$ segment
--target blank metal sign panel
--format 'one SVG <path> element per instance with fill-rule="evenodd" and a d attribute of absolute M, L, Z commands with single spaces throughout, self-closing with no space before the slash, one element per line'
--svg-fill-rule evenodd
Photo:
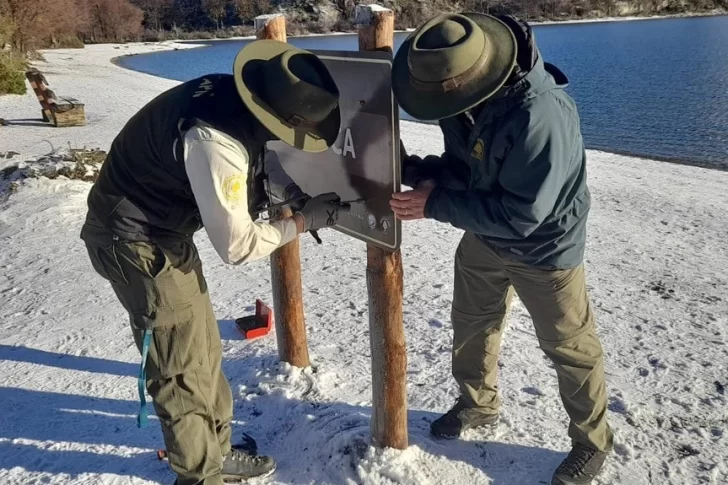
<path fill-rule="evenodd" d="M 305 153 L 282 142 L 270 142 L 268 156 L 277 156 L 283 168 L 306 193 L 312 196 L 334 191 L 345 201 L 363 199 L 363 202 L 353 204 L 350 214 L 342 214 L 336 229 L 368 243 L 390 250 L 398 250 L 401 240 L 401 222 L 396 219 L 389 206 L 391 195 L 400 190 L 399 131 L 398 111 L 391 89 L 391 55 L 383 52 L 325 51 L 313 51 L 323 60 L 336 82 L 340 92 L 341 126 L 339 137 L 334 146 L 325 152 L 316 154 Z"/>

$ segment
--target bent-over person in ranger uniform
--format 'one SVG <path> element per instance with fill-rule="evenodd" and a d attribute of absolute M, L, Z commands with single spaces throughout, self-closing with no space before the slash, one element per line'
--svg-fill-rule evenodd
<path fill-rule="evenodd" d="M 335 224 L 340 211 L 347 210 L 334 193 L 307 199 L 274 161 L 265 162 L 264 147 L 268 140 L 281 140 L 310 153 L 328 150 L 338 136 L 340 121 L 337 87 L 323 63 L 315 55 L 280 42 L 267 40 L 250 43 L 237 55 L 233 75 L 209 75 L 183 84 L 160 95 L 134 116 L 117 136 L 88 199 L 89 210 L 82 234 L 94 269 L 109 282 L 130 317 L 132 333 L 142 357 L 140 384 L 142 404 L 140 427 L 145 419 L 144 386 L 152 397 L 177 485 L 215 485 L 270 474 L 275 470 L 275 460 L 231 445 L 232 392 L 221 368 L 221 342 L 193 234 L 203 227 L 216 251 L 225 262 L 236 265 L 266 257 L 301 234 Z M 256 213 L 271 195 L 277 195 L 277 201 L 294 200 L 294 216 L 269 223 L 256 222 Z"/>
<path fill-rule="evenodd" d="M 446 149 L 441 156 L 403 157 L 403 183 L 415 189 L 394 195 L 390 205 L 401 220 L 432 219 L 466 230 L 456 253 L 452 313 L 453 330 L 452 371 L 461 393 L 453 408 L 431 424 L 431 431 L 436 437 L 455 438 L 468 429 L 496 424 L 500 405 L 497 378 L 500 344 L 514 289 L 530 313 L 541 348 L 555 366 L 563 405 L 570 418 L 569 434 L 573 448 L 553 476 L 552 485 L 582 485 L 591 483 L 613 446 L 613 436 L 606 419 L 607 399 L 605 386 L 603 354 L 587 292 L 583 261 L 590 197 L 586 182 L 586 161 L 577 108 L 565 91 L 566 75 L 541 59 L 530 26 L 507 16 L 443 14 L 428 21 L 405 41 L 395 58 L 393 68 L 393 89 L 400 106 L 414 118 L 439 121 Z"/>

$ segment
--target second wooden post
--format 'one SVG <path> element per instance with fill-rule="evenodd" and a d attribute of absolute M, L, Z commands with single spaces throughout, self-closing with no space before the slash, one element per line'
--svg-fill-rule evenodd
<path fill-rule="evenodd" d="M 369 314 L 372 366 L 373 392 L 373 405 L 371 427 L 372 440 L 377 446 L 405 449 L 408 445 L 406 372 L 407 362 L 402 308 L 403 302 L 403 271 L 400 251 L 391 252 L 369 245 L 367 249 L 367 280 L 369 299 Z M 392 52 L 393 40 L 394 15 L 391 10 L 375 5 L 358 5 L 356 9 L 356 22 L 358 26 L 359 50 L 382 50 Z"/>
<path fill-rule="evenodd" d="M 297 367 L 308 367 L 310 363 L 307 344 L 303 302 L 299 241 L 298 237 L 278 250 L 271 256 L 271 277 L 277 340 L 278 344 L 279 358 L 283 361 Z M 286 42 L 286 23 L 284 14 L 261 15 L 255 19 L 256 38 L 261 39 L 268 39 Z M 275 218 L 290 217 L 293 211 L 287 208 L 270 215 Z"/>

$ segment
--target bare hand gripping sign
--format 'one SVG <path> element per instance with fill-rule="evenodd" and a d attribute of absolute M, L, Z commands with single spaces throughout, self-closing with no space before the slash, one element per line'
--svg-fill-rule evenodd
<path fill-rule="evenodd" d="M 277 156 L 286 173 L 308 194 L 312 196 L 334 191 L 345 201 L 362 201 L 352 204 L 351 213 L 341 215 L 337 229 L 356 238 L 389 250 L 398 250 L 401 239 L 401 224 L 395 217 L 389 206 L 390 195 L 400 190 L 399 131 L 398 111 L 391 91 L 391 54 L 379 52 L 313 51 L 323 60 L 337 84 L 340 92 L 341 129 L 337 143 L 324 153 L 307 153 L 293 148 L 282 142 L 269 142 L 270 156 Z"/>

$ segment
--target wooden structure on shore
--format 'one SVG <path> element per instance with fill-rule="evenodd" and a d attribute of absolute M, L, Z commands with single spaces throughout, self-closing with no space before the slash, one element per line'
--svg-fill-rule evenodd
<path fill-rule="evenodd" d="M 48 82 L 43 74 L 36 69 L 31 69 L 26 72 L 26 76 L 41 105 L 43 121 L 48 122 L 57 127 L 82 126 L 86 125 L 85 105 L 74 98 L 66 97 L 58 97 L 50 88 Z"/>

